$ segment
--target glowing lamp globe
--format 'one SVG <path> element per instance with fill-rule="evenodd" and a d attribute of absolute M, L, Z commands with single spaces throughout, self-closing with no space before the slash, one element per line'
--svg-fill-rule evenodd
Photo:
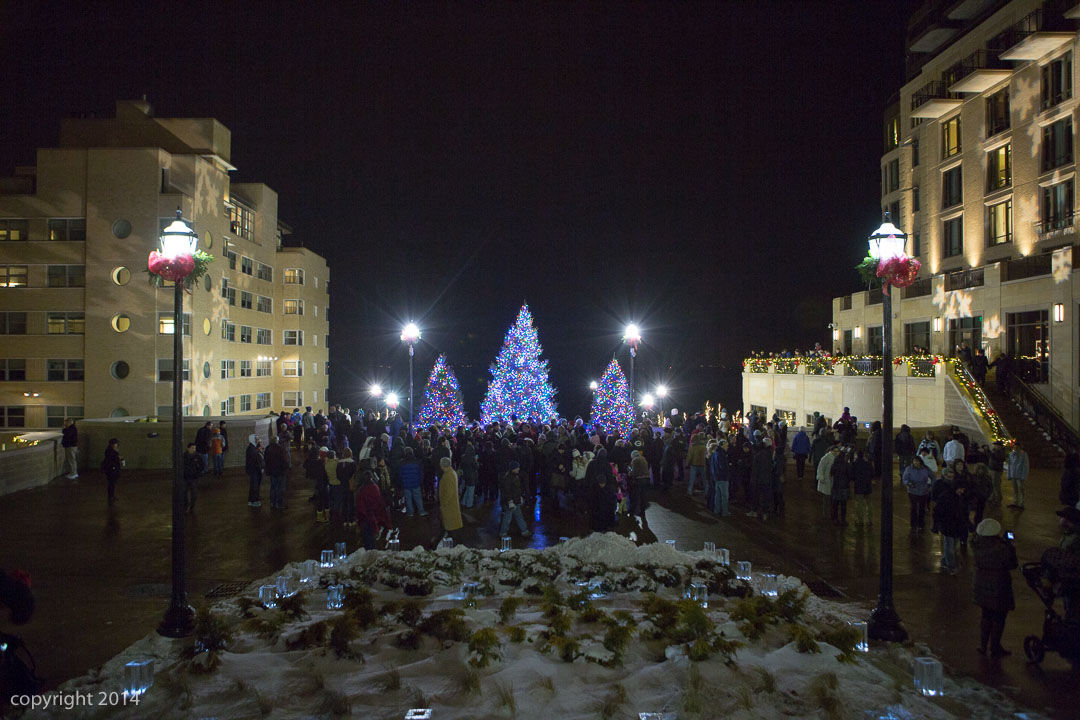
<path fill-rule="evenodd" d="M 369 389 L 369 394 L 376 398 L 382 396 L 382 389 L 380 385 L 376 383 L 371 385 Z"/>
<path fill-rule="evenodd" d="M 655 401 L 653 394 L 646 393 L 643 397 L 641 403 L 642 407 L 651 408 Z"/>
<path fill-rule="evenodd" d="M 399 399 L 397 393 L 389 393 L 386 397 L 386 403 L 388 407 L 396 409 L 399 403 Z"/>
<path fill-rule="evenodd" d="M 411 323 L 406 324 L 401 333 L 400 339 L 404 342 L 412 344 L 419 340 L 421 337 L 421 332 L 416 323 Z"/>
<path fill-rule="evenodd" d="M 590 390 L 595 391 L 598 389 L 598 383 L 595 381 L 590 381 L 589 386 Z"/>
<path fill-rule="evenodd" d="M 656 388 L 656 395 L 660 398 L 664 398 L 668 395 L 668 390 L 665 385 L 661 385 Z"/>
<path fill-rule="evenodd" d="M 869 257 L 879 261 L 886 261 L 893 258 L 903 257 L 905 253 L 907 238 L 906 234 L 886 219 L 882 224 L 869 238 Z"/>
<path fill-rule="evenodd" d="M 632 345 L 636 345 L 641 339 L 641 334 L 640 329 L 636 324 L 632 323 L 626 326 L 624 333 L 623 340 Z"/>
<path fill-rule="evenodd" d="M 163 230 L 159 238 L 161 250 L 160 255 L 169 260 L 173 260 L 184 255 L 193 255 L 197 248 L 197 237 L 191 227 L 181 219 L 180 211 L 177 211 L 177 218 Z"/>

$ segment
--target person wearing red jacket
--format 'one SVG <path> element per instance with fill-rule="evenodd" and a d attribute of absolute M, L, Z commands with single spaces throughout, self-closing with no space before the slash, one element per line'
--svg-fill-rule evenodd
<path fill-rule="evenodd" d="M 390 517 L 379 486 L 374 470 L 378 461 L 374 458 L 370 458 L 368 467 L 363 470 L 359 479 L 355 496 L 356 518 L 361 524 L 364 547 L 369 550 L 374 547 L 375 539 L 383 528 L 390 528 Z"/>

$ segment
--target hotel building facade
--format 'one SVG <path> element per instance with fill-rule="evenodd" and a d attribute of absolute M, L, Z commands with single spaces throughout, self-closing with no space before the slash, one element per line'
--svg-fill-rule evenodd
<path fill-rule="evenodd" d="M 60 427 L 64 417 L 171 416 L 172 380 L 173 289 L 153 287 L 145 271 L 149 251 L 157 249 L 159 231 L 180 212 L 199 237 L 199 247 L 215 256 L 209 272 L 183 301 L 184 414 L 195 416 L 260 415 L 307 405 L 326 408 L 328 390 L 329 270 L 324 258 L 290 241 L 288 227 L 278 220 L 278 194 L 262 183 L 230 183 L 230 131 L 211 118 L 154 118 L 146 101 L 118 101 L 114 118 L 62 119 L 58 147 L 38 149 L 35 168 L 17 168 L 15 177 L 0 179 L 0 432 Z"/>

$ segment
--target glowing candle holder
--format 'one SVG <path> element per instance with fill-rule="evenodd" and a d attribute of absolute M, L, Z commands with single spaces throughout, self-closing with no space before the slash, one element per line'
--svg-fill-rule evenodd
<path fill-rule="evenodd" d="M 335 563 L 335 551 L 330 549 L 321 550 L 320 561 L 320 566 L 323 568 L 333 568 Z"/>
<path fill-rule="evenodd" d="M 677 716 L 675 713 L 655 712 L 640 712 L 638 715 L 639 720 L 677 720 Z"/>
<path fill-rule="evenodd" d="M 762 594 L 768 597 L 778 597 L 779 589 L 777 574 L 767 573 L 762 575 L 762 582 L 761 584 Z"/>
<path fill-rule="evenodd" d="M 914 659 L 914 683 L 916 688 L 922 695 L 930 697 L 938 696 L 943 694 L 943 668 L 939 661 L 930 657 L 920 657 Z"/>
<path fill-rule="evenodd" d="M 504 552 L 508 551 L 512 549 L 512 544 L 510 536 L 504 536 L 501 540 L 500 552 Z"/>
<path fill-rule="evenodd" d="M 703 551 L 710 555 L 715 555 L 716 551 L 715 543 L 707 540 L 704 544 Z"/>
<path fill-rule="evenodd" d="M 153 683 L 154 675 L 154 661 L 150 659 L 127 662 L 124 667 L 123 690 L 128 698 L 138 697 L 147 691 Z"/>
<path fill-rule="evenodd" d="M 720 563 L 725 566 L 730 566 L 730 552 L 728 548 L 720 548 L 718 551 L 718 558 Z"/>
<path fill-rule="evenodd" d="M 335 610 L 343 608 L 344 598 L 344 586 L 340 584 L 336 585 L 330 585 L 327 589 L 327 610 Z"/>
<path fill-rule="evenodd" d="M 289 596 L 289 578 L 283 575 L 277 577 L 275 585 L 278 598 L 283 598 Z"/>
<path fill-rule="evenodd" d="M 666 545 L 672 550 L 676 550 L 676 540 L 672 539 L 670 539 L 665 541 Z"/>
<path fill-rule="evenodd" d="M 707 585 L 703 583 L 692 583 L 689 587 L 687 593 L 688 598 L 699 605 L 704 608 L 708 608 L 708 592 Z"/>
<path fill-rule="evenodd" d="M 259 601 L 264 607 L 269 609 L 277 606 L 277 585 L 264 585 L 259 587 Z"/>
<path fill-rule="evenodd" d="M 317 566 L 316 560 L 307 560 L 301 563 L 300 576 L 300 582 L 306 584 L 313 583 L 316 577 Z"/>
<path fill-rule="evenodd" d="M 401 547 L 401 543 L 397 536 L 387 541 L 387 549 L 390 551 L 400 551 Z"/>
<path fill-rule="evenodd" d="M 433 710 L 429 708 L 415 708 L 413 709 L 409 709 L 404 717 L 404 720 L 432 720 L 433 716 Z"/>
<path fill-rule="evenodd" d="M 446 536 L 441 539 L 438 547 L 442 549 L 450 549 L 454 547 L 454 541 L 452 537 Z"/>
<path fill-rule="evenodd" d="M 559 543 L 564 543 L 569 541 L 569 537 L 565 536 L 560 536 L 559 539 Z"/>
<path fill-rule="evenodd" d="M 746 581 L 750 581 L 752 577 L 751 573 L 752 569 L 751 561 L 736 561 L 736 577 Z"/>
<path fill-rule="evenodd" d="M 335 555 L 338 560 L 345 560 L 347 557 L 347 547 L 345 542 L 336 542 L 335 545 Z"/>
<path fill-rule="evenodd" d="M 855 647 L 856 651 L 861 652 L 869 652 L 868 623 L 861 621 L 851 622 L 851 625 L 855 630 L 859 632 L 859 639 Z"/>

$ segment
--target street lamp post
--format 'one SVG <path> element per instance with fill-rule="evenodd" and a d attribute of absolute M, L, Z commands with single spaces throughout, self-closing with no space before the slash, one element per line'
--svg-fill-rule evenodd
<path fill-rule="evenodd" d="M 409 322 L 403 329 L 400 338 L 403 342 L 407 343 L 409 350 L 409 427 L 411 432 L 413 424 L 414 408 L 414 393 L 413 370 L 414 344 L 421 338 L 421 331 L 415 323 Z"/>
<path fill-rule="evenodd" d="M 893 412 L 892 314 L 890 289 L 887 283 L 883 288 L 882 301 L 883 327 L 883 364 L 881 485 L 881 517 L 879 597 L 868 624 L 868 633 L 871 638 L 892 642 L 902 642 L 907 636 L 893 602 Z M 879 262 L 904 255 L 907 236 L 886 217 L 885 221 L 869 238 L 869 256 Z"/>
<path fill-rule="evenodd" d="M 169 275 L 174 284 L 172 449 L 173 472 L 172 513 L 172 588 L 170 604 L 157 631 L 163 636 L 175 638 L 185 637 L 193 632 L 194 610 L 187 602 L 185 586 L 185 492 L 183 476 L 183 436 L 182 413 L 183 361 L 182 345 L 183 323 L 182 307 L 183 301 L 183 280 L 191 271 L 191 265 L 185 273 L 180 262 L 175 262 L 186 255 L 190 257 L 196 249 L 197 235 L 182 219 L 182 213 L 178 208 L 176 218 L 162 233 L 159 239 L 161 248 L 160 256 L 171 265 Z"/>
<path fill-rule="evenodd" d="M 634 402 L 634 367 L 638 344 L 640 343 L 641 335 L 639 327 L 636 324 L 632 323 L 626 326 L 624 333 L 623 340 L 629 345 L 631 358 L 629 383 L 630 399 L 632 406 Z"/>

